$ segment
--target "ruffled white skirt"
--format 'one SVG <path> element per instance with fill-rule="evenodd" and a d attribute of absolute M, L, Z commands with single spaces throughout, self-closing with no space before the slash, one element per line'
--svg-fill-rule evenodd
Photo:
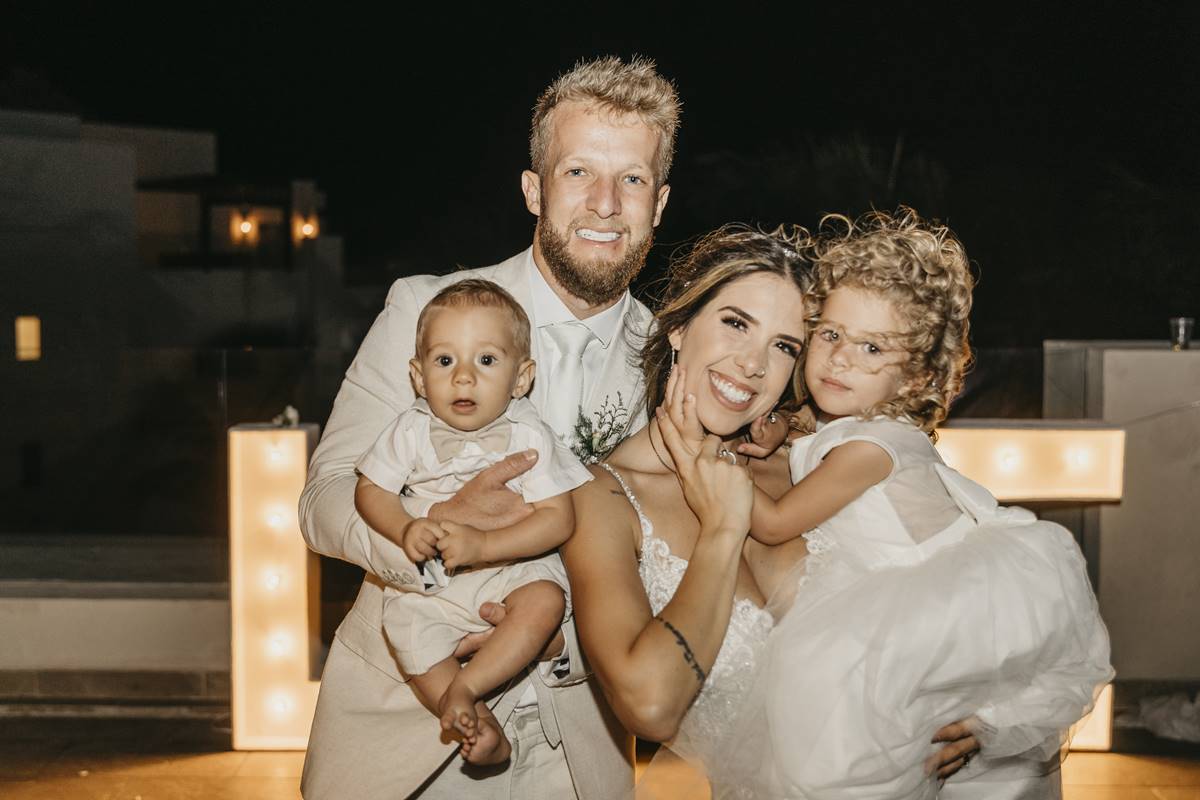
<path fill-rule="evenodd" d="M 816 558 L 801 581 L 793 602 L 771 634 L 757 674 L 737 719 L 731 720 L 721 760 L 704 765 L 718 793 L 740 798 L 931 798 L 937 795 L 936 779 L 926 776 L 922 764 L 938 747 L 930 741 L 937 728 L 969 717 L 985 749 L 971 771 L 986 772 L 988 759 L 1012 769 L 1013 757 L 1028 759 L 1031 774 L 1043 773 L 1056 757 L 1068 728 L 1091 709 L 1096 693 L 1112 676 L 1107 633 L 1101 620 L 1082 557 L 1072 536 L 1059 525 L 997 512 L 921 563 L 868 571 L 835 546 Z"/>

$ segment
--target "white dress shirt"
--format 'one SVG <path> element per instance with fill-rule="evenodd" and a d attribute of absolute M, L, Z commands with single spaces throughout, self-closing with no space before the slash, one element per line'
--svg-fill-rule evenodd
<path fill-rule="evenodd" d="M 557 345 L 545 329 L 556 324 L 567 322 L 577 322 L 586 326 L 595 337 L 586 347 L 583 357 L 584 376 L 582 398 L 588 398 L 605 365 L 608 351 L 616 336 L 620 335 L 623 321 L 631 296 L 628 290 L 610 307 L 585 319 L 579 319 L 563 302 L 551 287 L 537 267 L 530 250 L 527 257 L 532 308 L 526 308 L 541 353 L 559 355 Z M 547 376 L 546 371 L 554 359 L 543 356 L 543 364 L 538 365 L 538 376 Z"/>

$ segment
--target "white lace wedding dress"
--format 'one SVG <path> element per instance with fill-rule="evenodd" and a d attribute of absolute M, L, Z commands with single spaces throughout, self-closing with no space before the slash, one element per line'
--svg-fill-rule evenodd
<path fill-rule="evenodd" d="M 684 718 L 674 739 L 666 744 L 677 754 L 691 761 L 706 765 L 715 762 L 724 748 L 731 721 L 737 717 L 742 700 L 756 671 L 757 658 L 773 625 L 772 615 L 747 599 L 737 599 L 734 604 L 728 627 L 717 657 L 699 693 Z M 688 561 L 673 554 L 664 540 L 655 536 L 652 524 L 643 512 L 637 499 L 618 472 L 607 465 L 601 464 L 620 484 L 639 518 L 642 534 L 642 543 L 639 571 L 653 613 L 658 615 L 673 597 L 688 566 Z M 713 797 L 725 800 L 753 796 L 741 793 L 737 786 L 713 786 Z"/>

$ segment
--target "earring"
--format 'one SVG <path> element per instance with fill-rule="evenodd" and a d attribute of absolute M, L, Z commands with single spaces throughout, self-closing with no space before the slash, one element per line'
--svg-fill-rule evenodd
<path fill-rule="evenodd" d="M 672 347 L 670 354 L 670 370 L 674 368 L 676 360 L 677 350 Z"/>

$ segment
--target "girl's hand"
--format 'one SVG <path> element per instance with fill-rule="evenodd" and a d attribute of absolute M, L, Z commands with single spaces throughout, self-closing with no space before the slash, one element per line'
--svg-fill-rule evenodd
<path fill-rule="evenodd" d="M 789 426 L 786 414 L 779 412 L 771 412 L 756 419 L 750 428 L 750 442 L 740 443 L 737 448 L 738 453 L 749 457 L 760 458 L 766 458 L 776 451 L 787 439 L 789 432 Z"/>
<path fill-rule="evenodd" d="M 656 417 L 663 440 L 674 463 L 686 501 L 701 523 L 702 530 L 728 533 L 743 537 L 748 533 L 754 494 L 753 484 L 748 468 L 735 464 L 736 456 L 725 449 L 718 437 L 704 434 L 696 416 L 694 396 L 688 395 L 682 390 L 683 378 L 680 374 L 678 385 L 668 395 L 670 406 L 656 409 Z"/>

